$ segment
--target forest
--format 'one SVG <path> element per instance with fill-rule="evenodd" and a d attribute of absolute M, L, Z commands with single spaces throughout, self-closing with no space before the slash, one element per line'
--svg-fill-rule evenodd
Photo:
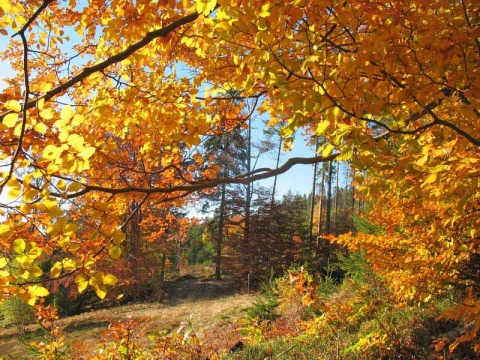
<path fill-rule="evenodd" d="M 12 329 L 25 350 L 21 358 L 66 359 L 477 359 L 480 351 L 480 41 L 480 4 L 473 0 L 284 0 L 0 0 L 0 348 L 5 333 Z M 131 317 L 110 322 L 92 350 L 69 338 L 67 319 L 102 310 L 113 314 L 128 306 L 151 303 L 159 307 L 181 293 L 191 300 L 190 306 L 201 304 L 196 286 L 223 303 L 254 297 L 242 316 L 223 315 L 214 328 L 197 328 L 193 316 L 165 328 L 146 328 L 147 319 Z M 279 192 L 281 175 L 307 164 L 314 170 L 311 179 L 299 178 L 298 183 L 308 184 L 309 193 Z M 299 138 L 312 150 L 309 156 L 289 156 Z M 13 355 L 0 353 L 0 359 L 13 359 Z"/>

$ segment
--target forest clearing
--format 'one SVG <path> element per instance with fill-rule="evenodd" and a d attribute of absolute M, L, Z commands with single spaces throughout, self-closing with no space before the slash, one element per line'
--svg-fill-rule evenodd
<path fill-rule="evenodd" d="M 66 341 L 71 349 L 70 357 L 74 358 L 91 355 L 96 351 L 103 333 L 108 329 L 109 324 L 114 324 L 120 321 L 125 322 L 131 319 L 139 321 L 137 331 L 146 334 L 176 331 L 185 323 L 191 321 L 193 326 L 201 333 L 206 329 L 224 337 L 223 342 L 224 347 L 233 346 L 240 338 L 240 334 L 236 334 L 237 338 L 234 337 L 233 324 L 239 318 L 245 316 L 247 310 L 255 300 L 255 294 L 236 294 L 233 283 L 210 285 L 201 279 L 191 280 L 179 280 L 175 281 L 176 285 L 183 285 L 182 291 L 177 289 L 168 298 L 160 302 L 135 304 L 122 306 L 114 305 L 110 307 L 73 316 L 62 318 L 61 323 L 67 336 Z M 3 358 L 11 358 L 15 359 L 28 358 L 27 347 L 18 340 L 15 327 L 0 331 L 0 353 Z M 29 325 L 26 330 L 26 341 L 39 341 L 43 339 L 40 329 L 35 325 Z"/>

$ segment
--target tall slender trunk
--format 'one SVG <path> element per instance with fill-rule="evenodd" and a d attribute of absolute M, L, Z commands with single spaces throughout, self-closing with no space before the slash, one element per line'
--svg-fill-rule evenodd
<path fill-rule="evenodd" d="M 317 232 L 317 236 L 320 236 L 322 232 L 322 224 L 323 206 L 324 190 L 325 174 L 325 170 L 322 165 L 321 175 L 320 188 L 320 199 L 318 217 Z"/>
<path fill-rule="evenodd" d="M 331 216 L 332 194 L 332 184 L 333 166 L 332 161 L 329 161 L 328 170 L 327 192 L 326 213 L 325 232 L 327 235 L 331 234 Z M 326 254 L 327 262 L 330 257 L 330 244 L 328 241 L 326 244 Z"/>
<path fill-rule="evenodd" d="M 225 210 L 226 188 L 225 184 L 222 184 L 221 189 L 221 198 L 219 218 L 219 224 L 217 238 L 216 248 L 215 269 L 215 280 L 221 280 L 221 261 L 223 241 L 223 235 L 225 215 Z"/>
<path fill-rule="evenodd" d="M 275 203 L 275 197 L 277 182 L 277 175 L 274 176 L 274 181 L 272 191 L 268 221 L 266 227 L 266 235 L 267 241 L 270 234 L 271 227 L 271 223 L 273 219 L 273 211 Z M 280 160 L 281 151 L 282 145 L 282 138 L 280 138 L 278 148 L 276 160 L 276 168 L 278 168 Z"/>
<path fill-rule="evenodd" d="M 335 211 L 334 218 L 334 222 L 335 234 L 338 235 L 339 231 L 339 227 L 338 220 L 339 218 L 338 213 L 339 193 L 339 179 L 340 163 L 341 162 L 337 161 L 336 174 L 335 197 L 334 210 Z"/>
<path fill-rule="evenodd" d="M 166 263 L 166 251 L 164 250 L 162 254 L 161 262 L 160 279 L 160 284 L 163 284 L 165 281 Z"/>
<path fill-rule="evenodd" d="M 166 276 L 166 268 L 167 248 L 167 236 L 166 231 L 162 236 L 163 246 L 161 262 L 160 275 L 160 284 L 163 284 L 165 280 Z"/>
<path fill-rule="evenodd" d="M 244 237 L 243 241 L 244 253 L 244 267 L 249 268 L 251 264 L 249 263 L 251 260 L 250 252 L 251 247 L 249 243 L 250 241 L 250 229 L 251 213 L 251 209 L 252 189 L 253 185 L 249 182 L 246 189 L 246 197 L 245 218 Z M 247 137 L 248 135 L 247 144 L 247 173 L 251 172 L 251 119 L 249 119 Z"/>
<path fill-rule="evenodd" d="M 275 201 L 275 196 L 277 183 L 277 179 L 278 175 L 274 175 L 274 180 L 272 192 L 270 207 L 270 212 L 272 212 Z M 278 148 L 276 162 L 276 168 L 278 168 L 280 160 L 281 151 L 282 145 L 282 138 L 280 138 Z"/>
<path fill-rule="evenodd" d="M 321 175 L 320 188 L 319 210 L 318 214 L 317 233 L 316 254 L 315 258 L 318 258 L 321 243 L 322 227 L 323 204 L 324 193 L 325 171 L 325 170 L 322 163 Z"/>
<path fill-rule="evenodd" d="M 310 213 L 309 234 L 309 241 L 308 248 L 309 246 L 309 251 L 311 251 L 313 244 L 313 226 L 315 201 L 316 181 L 318 163 L 314 163 L 314 167 L 312 185 L 312 191 L 310 207 Z M 317 137 L 315 147 L 315 156 L 317 153 L 319 145 L 319 141 Z"/>
<path fill-rule="evenodd" d="M 332 194 L 332 180 L 333 170 L 332 161 L 329 161 L 328 170 L 327 192 L 326 213 L 326 227 L 325 231 L 327 235 L 331 233 L 331 216 Z"/>
<path fill-rule="evenodd" d="M 355 207 L 355 189 L 353 183 L 353 181 L 355 177 L 355 170 L 353 170 L 352 178 L 351 191 L 352 200 L 351 204 L 352 214 L 352 220 L 351 227 L 352 225 L 352 230 L 354 229 L 354 225 Z"/>

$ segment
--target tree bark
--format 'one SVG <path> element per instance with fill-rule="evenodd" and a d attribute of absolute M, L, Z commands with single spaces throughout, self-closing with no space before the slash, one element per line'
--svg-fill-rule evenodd
<path fill-rule="evenodd" d="M 309 251 L 311 250 L 314 242 L 313 239 L 313 227 L 315 201 L 316 182 L 317 170 L 317 163 L 315 163 L 314 166 L 312 185 L 312 191 L 310 207 L 310 213 L 309 234 L 309 241 L 308 248 L 309 246 Z M 317 153 L 319 145 L 319 141 L 317 137 L 315 147 L 315 156 Z"/>
<path fill-rule="evenodd" d="M 220 209 L 219 218 L 219 223 L 218 230 L 216 247 L 215 268 L 215 280 L 221 280 L 221 261 L 223 241 L 223 232 L 225 216 L 225 207 L 226 189 L 226 185 L 222 184 Z"/>

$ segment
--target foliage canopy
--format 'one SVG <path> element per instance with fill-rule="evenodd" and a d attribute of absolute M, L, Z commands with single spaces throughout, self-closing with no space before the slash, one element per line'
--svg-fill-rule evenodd
<path fill-rule="evenodd" d="M 478 251 L 480 220 L 479 179 L 480 165 L 480 37 L 479 4 L 474 0 L 359 1 L 159 0 L 66 1 L 44 0 L 0 0 L 0 36 L 11 36 L 8 49 L 0 54 L 0 60 L 10 63 L 14 73 L 5 80 L 8 86 L 0 95 L 0 190 L 2 194 L 0 237 L 0 284 L 3 293 L 14 293 L 30 303 L 48 294 L 45 282 L 73 275 L 80 291 L 92 287 L 101 298 L 118 279 L 94 268 L 99 258 L 119 258 L 124 237 L 123 229 L 142 205 L 166 211 L 194 199 L 196 191 L 208 191 L 223 183 L 246 183 L 285 172 L 295 164 L 336 160 L 348 161 L 357 174 L 355 180 L 365 197 L 376 200 L 373 214 L 385 232 L 374 235 L 343 236 L 338 240 L 346 246 L 365 250 L 376 271 L 384 275 L 401 300 L 424 300 L 456 279 L 458 267 Z M 297 129 L 326 140 L 315 158 L 293 158 L 277 169 L 262 169 L 228 178 L 220 176 L 218 166 L 206 162 L 210 155 L 201 146 L 205 137 L 247 126 L 251 113 L 242 106 L 247 98 L 255 102 L 255 110 L 268 115 L 268 127 L 280 125 L 285 148 L 289 148 Z M 480 304 L 471 298 L 468 312 L 480 328 Z M 47 272 L 37 262 L 53 259 Z"/>

